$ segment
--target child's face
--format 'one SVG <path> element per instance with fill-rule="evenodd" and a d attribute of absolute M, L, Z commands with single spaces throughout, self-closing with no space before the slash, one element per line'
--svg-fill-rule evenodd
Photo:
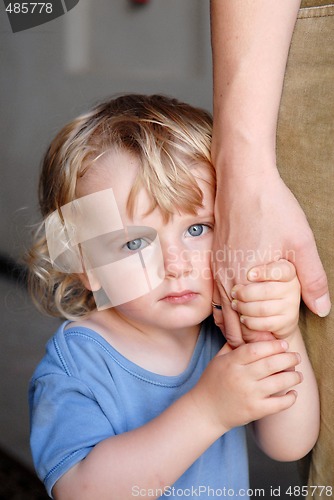
<path fill-rule="evenodd" d="M 211 305 L 213 282 L 210 266 L 210 262 L 213 232 L 213 210 L 214 200 L 206 165 L 192 166 L 192 171 L 203 193 L 203 207 L 199 209 L 197 215 L 175 212 L 166 224 L 158 208 L 148 214 L 151 204 L 148 193 L 143 189 L 139 191 L 136 201 L 133 218 L 127 214 L 127 201 L 138 171 L 138 160 L 126 152 L 112 152 L 92 166 L 78 183 L 76 194 L 80 197 L 112 188 L 121 221 L 127 228 L 127 238 L 121 244 L 116 232 L 119 249 L 123 254 L 123 266 L 127 257 L 134 257 L 138 251 L 147 248 L 158 234 L 159 252 L 162 256 L 157 285 L 150 291 L 139 297 L 117 305 L 113 309 L 136 324 L 167 329 L 184 328 L 197 325 L 212 312 Z M 105 238 L 101 239 L 86 251 L 93 270 L 88 273 L 91 285 L 96 290 L 102 286 L 107 294 L 115 282 L 115 275 L 106 273 L 105 267 L 98 268 L 99 262 L 108 260 L 110 251 Z M 129 295 L 142 286 L 136 272 L 130 273 L 126 272 L 122 276 L 122 289 L 129 291 Z M 84 222 L 93 226 L 98 224 L 95 209 L 91 219 Z M 113 255 L 112 260 L 119 259 Z M 102 210 L 101 217 L 105 216 Z"/>

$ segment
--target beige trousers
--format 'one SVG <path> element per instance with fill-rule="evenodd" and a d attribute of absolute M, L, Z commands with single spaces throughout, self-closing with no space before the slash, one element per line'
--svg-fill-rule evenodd
<path fill-rule="evenodd" d="M 329 280 L 332 301 L 334 302 L 334 114 L 334 6 L 333 2 L 305 0 L 302 4 L 294 33 L 288 61 L 280 112 L 277 140 L 278 168 L 283 179 L 293 192 L 303 208 L 314 232 L 319 252 Z M 317 499 L 334 498 L 334 309 L 326 319 L 319 318 L 302 307 L 300 325 L 318 381 L 321 400 L 321 429 L 319 439 L 312 453 L 309 476 L 309 485 L 333 486 L 333 496 L 326 495 L 319 489 L 310 498 Z"/>

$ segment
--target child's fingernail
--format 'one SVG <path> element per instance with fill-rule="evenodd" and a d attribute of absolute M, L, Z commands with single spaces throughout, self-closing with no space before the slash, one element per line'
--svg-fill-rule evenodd
<path fill-rule="evenodd" d="M 287 343 L 284 339 L 282 342 L 281 340 L 281 346 L 286 350 L 287 350 L 289 346 L 288 343 L 288 341 Z"/>
<path fill-rule="evenodd" d="M 240 321 L 241 323 L 245 323 L 245 318 L 242 316 L 240 316 Z"/>
<path fill-rule="evenodd" d="M 237 308 L 237 300 L 233 299 L 235 300 L 232 300 L 231 305 L 232 309 L 236 310 Z"/>
<path fill-rule="evenodd" d="M 231 292 L 231 296 L 232 298 L 236 298 L 236 290 L 232 289 Z"/>
<path fill-rule="evenodd" d="M 248 273 L 248 278 L 249 280 L 253 280 L 258 278 L 259 274 L 257 270 L 250 270 Z"/>

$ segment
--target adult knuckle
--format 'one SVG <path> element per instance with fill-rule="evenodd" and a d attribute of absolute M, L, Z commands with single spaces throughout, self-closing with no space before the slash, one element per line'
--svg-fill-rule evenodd
<path fill-rule="evenodd" d="M 328 282 L 327 277 L 324 272 L 322 274 L 315 277 L 306 281 L 304 284 L 304 288 L 307 288 L 308 292 L 311 293 L 315 293 L 319 291 L 323 291 L 324 292 L 326 291 L 328 287 Z"/>
<path fill-rule="evenodd" d="M 296 252 L 301 252 L 308 249 L 310 245 L 314 245 L 314 237 L 310 227 L 306 227 L 303 231 L 299 233 L 298 237 L 294 242 L 294 248 Z"/>

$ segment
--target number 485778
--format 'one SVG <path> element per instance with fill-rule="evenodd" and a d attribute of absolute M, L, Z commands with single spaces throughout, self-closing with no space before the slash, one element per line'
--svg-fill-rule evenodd
<path fill-rule="evenodd" d="M 286 495 L 291 496 L 295 498 L 300 496 L 304 497 L 308 496 L 308 495 L 312 497 L 316 495 L 319 496 L 328 497 L 333 498 L 333 486 L 320 486 L 322 485 L 315 486 L 309 485 L 307 486 L 291 486 L 285 491 Z"/>
<path fill-rule="evenodd" d="M 52 3 L 46 3 L 26 2 L 20 3 L 17 2 L 13 3 L 9 3 L 5 10 L 11 14 L 34 14 L 32 13 L 39 14 L 43 13 L 52 14 Z"/>

